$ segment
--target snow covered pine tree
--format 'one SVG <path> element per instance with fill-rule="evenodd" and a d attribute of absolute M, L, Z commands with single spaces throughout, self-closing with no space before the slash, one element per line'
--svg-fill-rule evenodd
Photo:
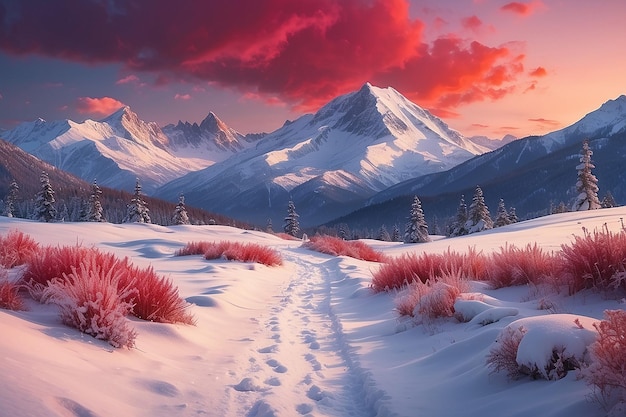
<path fill-rule="evenodd" d="M 176 206 L 172 219 L 172 224 L 177 225 L 186 225 L 191 224 L 186 209 L 184 200 L 185 200 L 183 193 L 179 194 L 179 201 Z"/>
<path fill-rule="evenodd" d="M 455 219 L 452 225 L 451 224 L 450 236 L 460 236 L 468 234 L 468 230 L 466 229 L 466 225 L 468 217 L 467 207 L 464 199 L 464 195 L 461 196 Z"/>
<path fill-rule="evenodd" d="M 428 232 L 428 226 L 425 220 L 423 211 L 421 206 L 421 202 L 417 196 L 415 195 L 411 208 L 409 219 L 406 225 L 404 239 L 404 243 L 418 243 L 429 242 L 430 238 Z"/>
<path fill-rule="evenodd" d="M 576 168 L 578 171 L 578 179 L 576 185 L 576 190 L 578 194 L 572 207 L 572 211 L 581 211 L 601 208 L 601 204 L 598 198 L 598 181 L 591 171 L 595 167 L 592 162 L 591 157 L 593 155 L 593 151 L 589 148 L 589 141 L 585 138 L 580 154 L 580 163 Z"/>
<path fill-rule="evenodd" d="M 509 214 L 505 206 L 504 200 L 501 197 L 498 207 L 496 217 L 494 224 L 494 227 L 499 227 L 507 225 L 511 223 Z"/>
<path fill-rule="evenodd" d="M 41 172 L 40 181 L 42 189 L 37 193 L 35 201 L 35 206 L 32 218 L 39 221 L 50 222 L 55 219 L 57 215 L 57 211 L 54 205 L 55 201 L 54 196 L 54 191 L 51 186 L 47 172 Z"/>
<path fill-rule="evenodd" d="M 288 204 L 288 213 L 284 220 L 285 221 L 283 229 L 286 234 L 296 237 L 300 230 L 299 223 L 299 219 L 298 221 L 299 216 L 296 212 L 294 203 L 290 200 Z"/>
<path fill-rule="evenodd" d="M 149 214 L 149 210 L 146 202 L 142 199 L 141 186 L 139 180 L 137 178 L 134 195 L 129 205 L 127 205 L 127 214 L 124 220 L 124 223 L 131 223 L 135 222 L 142 223 L 152 223 Z"/>
<path fill-rule="evenodd" d="M 87 221 L 94 222 L 107 222 L 103 214 L 103 208 L 100 201 L 100 196 L 103 194 L 95 179 L 91 188 L 91 194 L 89 198 L 87 218 Z"/>
<path fill-rule="evenodd" d="M 466 225 L 469 234 L 493 228 L 493 222 L 490 216 L 489 210 L 484 200 L 484 196 L 481 187 L 477 186 L 474 194 L 473 199 L 468 211 L 468 219 Z"/>
<path fill-rule="evenodd" d="M 5 213 L 7 217 L 14 217 L 15 213 L 15 204 L 17 201 L 17 196 L 19 191 L 19 187 L 16 181 L 14 179 L 9 186 L 9 190 L 6 197 L 5 208 Z"/>

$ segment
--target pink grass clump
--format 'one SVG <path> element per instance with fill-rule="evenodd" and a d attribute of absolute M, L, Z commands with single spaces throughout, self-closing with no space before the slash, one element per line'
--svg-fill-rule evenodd
<path fill-rule="evenodd" d="M 596 230 L 592 233 L 585 232 L 584 236 L 574 236 L 574 242 L 569 245 L 562 245 L 562 272 L 572 294 L 585 289 L 593 289 L 607 291 L 620 289 L 626 291 L 626 232 L 612 233 L 605 228 L 602 232 Z"/>
<path fill-rule="evenodd" d="M 144 320 L 165 323 L 180 323 L 194 325 L 195 321 L 193 317 L 188 311 L 189 304 L 180 296 L 177 288 L 172 284 L 171 280 L 157 275 L 152 267 L 139 268 L 125 263 L 120 273 L 120 292 L 129 287 L 134 291 L 124 293 L 123 301 L 133 305 L 131 312 L 134 316 Z"/>
<path fill-rule="evenodd" d="M 340 238 L 326 235 L 313 237 L 302 245 L 305 248 L 330 255 L 335 256 L 348 256 L 357 259 L 376 262 L 384 262 L 388 258 L 382 253 L 373 249 L 372 247 L 361 241 L 347 241 Z"/>
<path fill-rule="evenodd" d="M 5 269 L 0 269 L 0 308 L 14 311 L 21 310 L 25 310 L 26 308 L 23 300 L 19 294 L 19 285 L 9 280 L 8 274 Z"/>
<path fill-rule="evenodd" d="M 604 312 L 605 319 L 594 325 L 598 333 L 597 340 L 589 346 L 591 365 L 582 369 L 582 374 L 586 381 L 599 390 L 598 400 L 608 409 L 626 406 L 626 310 L 608 310 Z"/>
<path fill-rule="evenodd" d="M 96 338 L 108 341 L 112 346 L 133 348 L 136 334 L 129 326 L 126 316 L 133 308 L 132 304 L 123 300 L 130 297 L 136 290 L 129 285 L 121 286 L 123 270 L 119 269 L 106 269 L 96 263 L 95 258 L 88 258 L 77 266 L 72 266 L 70 275 L 64 274 L 63 278 L 53 278 L 42 292 L 42 301 L 55 303 L 61 307 L 61 318 L 64 323 Z"/>
<path fill-rule="evenodd" d="M 556 256 L 550 253 L 546 253 L 535 243 L 534 245 L 528 244 L 525 248 L 521 249 L 513 245 L 506 245 L 500 248 L 500 252 L 495 252 L 491 255 L 486 272 L 486 280 L 494 289 L 513 286 L 517 286 L 531 284 L 537 285 L 547 281 L 553 281 L 554 277 L 558 276 L 558 260 Z"/>
<path fill-rule="evenodd" d="M 6 236 L 0 236 L 0 266 L 7 268 L 12 268 L 18 265 L 25 264 L 32 256 L 38 252 L 39 248 L 39 244 L 31 237 L 18 230 L 13 230 L 8 232 Z"/>
<path fill-rule="evenodd" d="M 263 264 L 267 266 L 277 266 L 282 265 L 282 258 L 276 250 L 259 244 L 251 243 L 243 243 L 227 241 L 214 242 L 209 245 L 204 255 L 205 259 L 209 260 L 222 258 L 233 261 L 246 262 L 251 262 Z"/>
<path fill-rule="evenodd" d="M 423 253 L 419 255 L 413 253 L 405 254 L 390 260 L 384 264 L 373 274 L 372 287 L 375 292 L 388 291 L 392 289 L 398 289 L 417 281 L 424 283 L 429 280 L 433 280 L 444 275 L 458 272 L 467 277 L 475 277 L 475 274 L 481 274 L 484 267 L 483 254 L 471 251 L 467 254 L 461 254 L 448 250 L 445 254 L 439 254 Z"/>
<path fill-rule="evenodd" d="M 460 271 L 444 273 L 439 277 L 425 282 L 415 281 L 408 286 L 404 292 L 396 301 L 396 309 L 400 315 L 405 315 L 413 317 L 419 315 L 425 318 L 432 319 L 442 317 L 451 317 L 455 314 L 454 303 L 461 294 L 469 289 L 469 284 Z"/>
<path fill-rule="evenodd" d="M 207 252 L 207 250 L 214 244 L 207 241 L 192 241 L 194 242 L 189 242 L 182 248 L 175 252 L 175 256 L 203 255 Z"/>
<path fill-rule="evenodd" d="M 104 271 L 112 271 L 116 276 L 121 292 L 127 287 L 134 290 L 122 297 L 123 301 L 134 306 L 130 312 L 139 318 L 156 322 L 193 324 L 193 318 L 186 310 L 189 304 L 179 296 L 177 288 L 168 280 L 157 275 L 152 268 L 144 269 L 138 268 L 132 265 L 127 258 L 120 259 L 111 253 L 101 251 L 96 248 L 89 248 L 78 246 L 48 247 L 41 251 L 40 255 L 31 259 L 28 264 L 23 278 L 33 298 L 40 301 L 47 286 L 51 283 L 65 280 L 82 264 L 90 265 L 93 270 L 96 266 Z M 75 279 L 81 279 L 86 274 L 80 274 Z"/>
<path fill-rule="evenodd" d="M 93 262 L 93 264 L 98 265 L 104 269 L 126 268 L 129 263 L 127 257 L 121 260 L 111 253 L 103 252 L 95 248 L 90 248 L 76 245 L 74 246 L 66 246 L 48 247 L 40 248 L 36 256 L 31 257 L 27 263 L 22 280 L 27 286 L 31 294 L 36 300 L 40 300 L 41 293 L 48 283 L 55 279 L 59 279 L 63 280 L 66 275 L 70 275 L 73 272 L 72 268 L 76 268 L 83 262 Z"/>

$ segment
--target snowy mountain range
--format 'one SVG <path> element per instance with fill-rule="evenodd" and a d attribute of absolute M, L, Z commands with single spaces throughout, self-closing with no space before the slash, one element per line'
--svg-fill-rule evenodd
<path fill-rule="evenodd" d="M 626 174 L 623 169 L 623 162 L 626 157 L 626 94 L 607 102 L 572 125 L 546 135 L 518 139 L 495 150 L 475 157 L 447 171 L 419 177 L 394 185 L 372 197 L 364 208 L 338 221 L 365 227 L 379 227 L 382 222 L 403 224 L 413 195 L 418 195 L 422 201 L 426 216 L 430 221 L 436 215 L 441 223 L 448 216 L 454 215 L 461 195 L 465 195 L 466 202 L 470 202 L 476 185 L 480 185 L 493 215 L 500 198 L 504 199 L 508 207 L 513 206 L 521 218 L 548 214 L 551 205 L 555 206 L 562 202 L 569 206 L 575 196 L 576 170 L 583 139 L 589 139 L 595 167 L 593 171 L 598 179 L 601 199 L 608 190 L 619 204 L 626 204 Z M 386 220 L 376 214 L 385 212 Z"/>
<path fill-rule="evenodd" d="M 124 107 L 100 121 L 87 120 L 81 123 L 68 120 L 48 122 L 42 119 L 26 123 L 3 133 L 3 138 L 42 160 L 91 182 L 96 179 L 99 184 L 113 188 L 133 190 L 136 178 L 140 178 L 145 192 L 150 193 L 157 187 L 189 172 L 202 169 L 218 161 L 224 160 L 233 153 L 250 144 L 245 137 L 230 129 L 212 113 L 199 125 L 180 124 L 166 127 L 167 135 L 155 122 L 144 122 L 128 107 Z"/>
<path fill-rule="evenodd" d="M 304 116 L 263 137 L 255 146 L 242 150 L 226 160 L 173 181 L 158 189 L 155 194 L 162 198 L 173 199 L 183 190 L 190 204 L 261 224 L 270 219 L 279 225 L 282 221 L 283 209 L 291 198 L 295 201 L 304 224 L 313 225 L 347 213 L 363 204 L 366 199 L 394 184 L 418 176 L 446 170 L 490 149 L 473 142 L 451 129 L 442 121 L 410 101 L 392 88 L 378 88 L 367 83 L 358 91 L 334 99 L 314 114 Z"/>

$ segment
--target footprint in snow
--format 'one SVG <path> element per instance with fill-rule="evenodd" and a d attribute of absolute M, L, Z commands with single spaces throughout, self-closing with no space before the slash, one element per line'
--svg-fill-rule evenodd
<path fill-rule="evenodd" d="M 269 367 L 273 368 L 274 371 L 278 373 L 286 373 L 288 370 L 288 368 L 278 362 L 278 361 L 274 359 L 269 359 L 266 363 Z"/>

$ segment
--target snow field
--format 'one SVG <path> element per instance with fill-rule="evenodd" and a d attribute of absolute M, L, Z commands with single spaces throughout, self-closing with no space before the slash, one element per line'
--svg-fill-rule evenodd
<path fill-rule="evenodd" d="M 264 233 L 219 226 L 182 226 L 166 227 L 144 224 L 45 224 L 0 217 L 0 235 L 17 228 L 43 245 L 86 245 L 127 257 L 138 267 L 149 267 L 171 279 L 190 306 L 196 325 L 154 323 L 128 318 L 137 333 L 135 349 L 118 349 L 62 324 L 57 307 L 26 300 L 28 311 L 0 311 L 0 350 L 4 359 L 0 387 L 0 416 L 188 416 L 195 415 L 264 417 L 281 416 L 515 416 L 590 417 L 606 415 L 599 405 L 588 400 L 593 390 L 573 372 L 556 381 L 507 378 L 506 373 L 494 373 L 485 360 L 502 330 L 523 318 L 555 317 L 552 313 L 569 314 L 566 325 L 575 330 L 568 319 L 601 320 L 605 309 L 623 309 L 622 300 L 591 292 L 552 296 L 552 310 L 539 309 L 540 300 L 548 296 L 528 286 L 493 289 L 483 282 L 471 282 L 468 294 L 485 305 L 455 303 L 467 323 L 450 317 L 422 321 L 399 317 L 395 311 L 394 293 L 374 293 L 369 287 L 378 263 L 328 255 L 301 248 L 301 242 L 284 240 Z M 497 251 L 507 243 L 521 247 L 536 242 L 543 250 L 557 250 L 585 228 L 598 231 L 605 223 L 615 232 L 626 211 L 625 207 L 584 213 L 567 213 L 524 222 L 473 235 L 412 245 L 367 240 L 372 247 L 391 257 L 407 253 L 444 253 L 448 248 L 461 252 L 468 248 L 488 252 Z M 230 241 L 269 246 L 282 254 L 284 265 L 275 267 L 222 260 L 205 260 L 201 255 L 178 257 L 175 252 L 191 241 Z M 534 356 L 547 348 L 547 344 L 537 344 L 521 353 Z"/>

